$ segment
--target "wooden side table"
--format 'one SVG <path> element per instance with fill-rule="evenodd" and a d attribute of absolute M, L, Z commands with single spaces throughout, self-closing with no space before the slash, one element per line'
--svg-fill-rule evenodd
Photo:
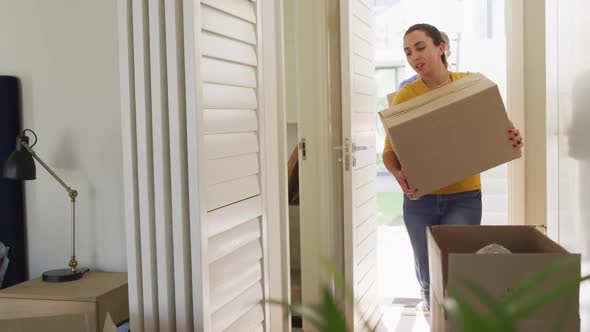
<path fill-rule="evenodd" d="M 86 313 L 90 315 L 91 319 L 96 321 L 96 331 L 102 331 L 107 312 L 109 312 L 115 324 L 119 324 L 129 319 L 127 273 L 97 272 L 88 272 L 80 280 L 58 283 L 43 282 L 40 277 L 0 290 L 0 319 L 24 318 L 35 316 L 46 316 L 77 313 Z"/>

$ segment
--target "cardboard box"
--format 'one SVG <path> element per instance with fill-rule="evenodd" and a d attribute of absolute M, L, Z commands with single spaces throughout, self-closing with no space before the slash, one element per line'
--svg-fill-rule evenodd
<path fill-rule="evenodd" d="M 473 74 L 380 112 L 380 116 L 394 150 L 407 177 L 410 187 L 419 189 L 415 196 L 417 198 L 481 172 L 520 157 L 522 153 L 510 144 L 508 131 L 512 126 L 507 116 L 497 85 L 480 74 Z"/>
<path fill-rule="evenodd" d="M 428 249 L 430 273 L 431 321 L 432 332 L 460 332 L 455 323 L 448 315 L 443 306 L 443 299 L 448 297 L 447 291 L 450 286 L 460 290 L 467 300 L 474 305 L 474 309 L 480 312 L 485 312 L 485 306 L 476 300 L 469 291 L 465 290 L 461 281 L 457 279 L 457 275 L 463 275 L 485 289 L 496 299 L 502 298 L 533 274 L 562 259 L 569 257 L 577 262 L 565 270 L 557 273 L 542 285 L 544 290 L 572 277 L 579 277 L 581 270 L 581 255 L 570 253 L 531 226 L 433 226 L 428 229 Z M 521 323 L 518 332 L 546 332 L 553 331 L 553 325 L 561 308 L 567 308 L 568 314 L 560 331 L 580 331 L 579 306 L 579 288 L 576 293 L 557 302 L 546 306 Z M 475 254 L 478 250 L 492 243 L 500 244 L 510 250 L 512 254 Z"/>
<path fill-rule="evenodd" d="M 78 314 L 90 315 L 94 323 L 90 332 L 102 331 L 107 313 L 116 324 L 126 321 L 129 317 L 127 273 L 103 272 L 91 272 L 85 274 L 83 278 L 74 281 L 58 283 L 45 282 L 37 278 L 0 290 L 0 320 L 19 319 L 27 321 L 35 317 L 45 317 Z"/>
<path fill-rule="evenodd" d="M 33 316 L 9 319 L 0 319 L 0 332 L 70 332 L 95 331 L 95 317 L 90 313 L 75 313 L 69 314 L 42 316 Z M 113 322 L 109 313 L 107 313 L 103 327 L 102 332 L 117 332 L 117 328 Z"/>

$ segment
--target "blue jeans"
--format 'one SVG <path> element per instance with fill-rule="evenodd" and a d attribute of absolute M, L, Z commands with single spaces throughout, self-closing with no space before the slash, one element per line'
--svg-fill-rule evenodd
<path fill-rule="evenodd" d="M 481 225 L 482 212 L 481 191 L 477 190 L 453 194 L 435 195 L 426 195 L 417 200 L 410 200 L 404 195 L 403 213 L 405 225 L 413 248 L 415 263 L 416 275 L 421 287 L 422 296 L 424 301 L 429 305 L 430 303 L 430 282 L 426 230 L 428 226 L 439 225 Z"/>

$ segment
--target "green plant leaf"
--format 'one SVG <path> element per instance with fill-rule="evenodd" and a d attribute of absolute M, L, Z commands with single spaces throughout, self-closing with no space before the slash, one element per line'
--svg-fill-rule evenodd
<path fill-rule="evenodd" d="M 541 294 L 530 299 L 517 307 L 514 308 L 513 317 L 518 320 L 526 318 L 550 303 L 552 303 L 557 300 L 573 293 L 578 289 L 579 285 L 584 279 L 576 278 L 571 278 L 561 283 Z"/>
<path fill-rule="evenodd" d="M 555 321 L 553 325 L 553 329 L 551 329 L 555 332 L 559 332 L 562 331 L 562 328 L 566 320 L 567 315 L 571 312 L 571 302 L 563 301 L 561 306 L 560 304 L 560 308 L 558 314 L 556 315 L 557 319 Z"/>
<path fill-rule="evenodd" d="M 350 305 L 354 305 L 354 296 L 353 289 L 347 285 L 345 279 L 343 275 L 335 264 L 326 258 L 322 259 L 327 271 L 332 275 L 334 280 L 334 284 L 337 290 L 342 293 L 346 301 Z"/>
<path fill-rule="evenodd" d="M 289 314 L 299 314 L 307 322 L 322 332 L 344 332 L 348 330 L 345 314 L 343 313 L 341 304 L 333 293 L 332 287 L 326 286 L 321 287 L 321 303 L 318 304 L 290 305 L 281 301 L 273 300 L 265 301 L 271 304 L 284 306 Z M 335 264 L 326 259 L 323 259 L 326 270 L 333 277 L 334 286 L 344 297 L 345 301 L 353 307 L 355 302 L 352 288 L 348 287 L 342 274 Z M 361 319 L 361 323 L 367 331 L 374 331 L 366 320 Z"/>
<path fill-rule="evenodd" d="M 320 307 L 321 313 L 324 320 L 324 324 L 320 327 L 322 332 L 343 332 L 348 330 L 346 326 L 346 321 L 344 316 L 340 310 L 337 304 L 334 300 L 332 293 L 329 289 L 323 287 L 322 292 L 323 294 L 322 299 L 322 303 Z"/>
<path fill-rule="evenodd" d="M 350 306 L 354 306 L 355 302 L 353 289 L 347 285 L 344 277 L 336 265 L 327 258 L 322 258 L 327 271 L 333 276 L 335 287 L 338 291 L 342 293 L 346 301 Z M 367 331 L 373 331 L 377 328 L 371 328 L 370 323 L 366 320 L 362 318 L 361 322 L 364 327 Z"/>
<path fill-rule="evenodd" d="M 489 310 L 489 314 L 495 318 L 488 322 L 489 328 L 495 331 L 515 331 L 516 327 L 505 307 L 501 302 L 496 300 L 484 289 L 471 280 L 460 274 L 457 278 L 469 291 L 478 297 L 482 304 L 486 305 Z"/>
<path fill-rule="evenodd" d="M 444 302 L 444 306 L 451 316 L 459 325 L 463 332 L 497 332 L 497 330 L 493 330 L 486 321 L 483 315 L 476 312 L 473 308 L 473 306 L 468 303 L 457 289 L 453 287 L 449 287 L 448 292 L 450 298 Z M 504 332 L 514 332 L 509 330 Z"/>

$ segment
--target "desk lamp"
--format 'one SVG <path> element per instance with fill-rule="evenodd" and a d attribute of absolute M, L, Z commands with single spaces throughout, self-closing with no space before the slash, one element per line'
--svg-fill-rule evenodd
<path fill-rule="evenodd" d="M 33 158 L 38 162 L 64 187 L 68 194 L 71 202 L 72 238 L 72 253 L 68 264 L 69 268 L 63 269 L 58 269 L 47 271 L 42 274 L 42 280 L 49 282 L 58 282 L 71 281 L 79 279 L 89 270 L 85 268 L 83 269 L 78 268 L 78 264 L 75 254 L 75 205 L 78 192 L 71 188 L 52 171 L 39 157 L 32 148 L 37 142 L 37 136 L 31 129 L 25 129 L 17 138 L 16 150 L 11 153 L 6 162 L 3 172 L 5 178 L 16 180 L 31 180 L 36 179 L 36 167 Z M 29 146 L 29 137 L 25 135 L 28 131 L 34 136 L 35 142 Z"/>

